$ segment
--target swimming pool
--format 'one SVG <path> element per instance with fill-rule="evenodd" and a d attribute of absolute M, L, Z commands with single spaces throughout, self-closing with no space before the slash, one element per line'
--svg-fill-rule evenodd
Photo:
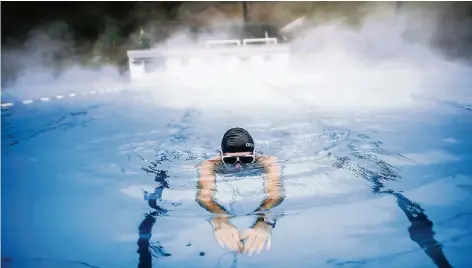
<path fill-rule="evenodd" d="M 2 267 L 261 267 L 436 267 L 468 267 L 472 261 L 469 255 L 472 250 L 471 230 L 472 172 L 471 160 L 472 114 L 468 106 L 450 102 L 430 103 L 403 111 L 349 112 L 291 108 L 275 114 L 271 111 L 256 113 L 232 110 L 218 111 L 196 107 L 176 108 L 154 105 L 148 91 L 124 90 L 80 100 L 72 98 L 16 105 L 2 111 Z M 273 210 L 285 215 L 278 221 L 273 233 L 271 250 L 252 257 L 232 254 L 218 246 L 207 221 L 210 215 L 195 202 L 196 172 L 195 165 L 217 152 L 222 133 L 231 126 L 243 126 L 255 137 L 257 151 L 277 156 L 282 165 L 287 196 L 284 202 Z M 220 201 L 241 215 L 232 221 L 241 231 L 252 224 L 253 218 L 242 214 L 258 205 L 260 181 L 256 178 L 235 178 L 222 183 Z"/>

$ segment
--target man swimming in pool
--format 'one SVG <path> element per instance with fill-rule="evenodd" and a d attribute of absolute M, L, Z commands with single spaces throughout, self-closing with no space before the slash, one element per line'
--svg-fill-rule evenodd
<path fill-rule="evenodd" d="M 271 232 L 275 225 L 275 219 L 271 219 L 266 212 L 280 204 L 283 200 L 283 185 L 281 181 L 280 167 L 276 161 L 275 157 L 259 155 L 255 154 L 255 148 L 254 141 L 250 134 L 244 128 L 231 128 L 224 134 L 221 144 L 220 155 L 204 161 L 200 166 L 196 201 L 204 208 L 215 215 L 211 221 L 213 228 L 215 237 L 220 246 L 226 247 L 230 250 L 251 255 L 256 251 L 260 253 L 266 244 L 266 250 L 269 250 L 271 245 Z M 230 214 L 225 208 L 216 202 L 214 198 L 214 192 L 216 188 L 216 170 L 223 165 L 228 165 L 238 170 L 253 164 L 258 164 L 262 165 L 267 178 L 264 185 L 265 197 L 261 204 L 253 213 L 259 215 L 253 226 L 241 234 L 238 229 L 229 222 Z"/>

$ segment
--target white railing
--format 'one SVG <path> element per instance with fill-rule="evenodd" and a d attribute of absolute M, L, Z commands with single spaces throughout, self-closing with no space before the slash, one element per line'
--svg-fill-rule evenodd
<path fill-rule="evenodd" d="M 247 45 L 249 43 L 260 43 L 273 44 L 277 44 L 277 39 L 275 38 L 254 38 L 250 39 L 243 39 L 243 45 Z"/>
<path fill-rule="evenodd" d="M 265 33 L 265 37 L 263 38 L 253 38 L 243 39 L 242 41 L 242 45 L 245 46 L 248 44 L 260 43 L 273 44 L 277 44 L 278 42 L 277 38 L 269 37 L 267 31 Z M 219 40 L 208 40 L 205 42 L 205 46 L 208 47 L 212 45 L 221 45 L 236 44 L 237 46 L 241 46 L 241 40 L 237 39 L 223 39 Z"/>
<path fill-rule="evenodd" d="M 238 39 L 228 39 L 226 40 L 209 40 L 205 42 L 205 46 L 208 47 L 212 45 L 220 45 L 237 44 L 235 45 L 239 46 L 241 45 L 241 41 Z"/>
<path fill-rule="evenodd" d="M 230 70 L 227 68 L 238 66 L 242 61 L 246 64 L 257 66 L 264 63 L 267 57 L 273 62 L 287 62 L 287 56 L 289 52 L 288 46 L 284 45 L 278 45 L 278 38 L 270 37 L 266 31 L 264 38 L 232 39 L 208 40 L 203 42 L 202 46 L 189 49 L 184 48 L 165 50 L 164 51 L 156 49 L 128 51 L 127 53 L 129 60 L 129 68 L 132 80 L 149 75 L 149 73 L 146 69 L 147 63 L 140 59 L 153 58 L 160 58 L 164 59 L 164 66 L 165 72 L 179 72 L 184 68 L 190 69 L 195 68 L 198 70 L 203 65 L 209 67 L 214 65 L 217 66 L 225 65 L 225 70 Z M 251 44 L 266 44 L 261 46 L 251 46 Z M 214 55 L 220 55 L 221 57 L 214 57 Z M 246 61 L 249 57 L 250 61 Z"/>

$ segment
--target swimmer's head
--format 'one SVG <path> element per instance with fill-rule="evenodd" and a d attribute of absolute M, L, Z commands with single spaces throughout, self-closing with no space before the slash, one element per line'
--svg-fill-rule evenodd
<path fill-rule="evenodd" d="M 252 137 L 247 130 L 237 127 L 236 128 L 232 128 L 227 131 L 224 135 L 222 139 L 221 145 L 221 149 L 223 153 L 236 153 L 249 152 L 253 153 L 255 148 L 254 145 L 254 141 Z"/>
<path fill-rule="evenodd" d="M 221 144 L 222 161 L 226 164 L 234 164 L 239 167 L 243 164 L 255 163 L 255 159 L 254 150 L 255 150 L 254 141 L 252 137 L 246 129 L 240 128 L 230 128 L 224 135 Z"/>

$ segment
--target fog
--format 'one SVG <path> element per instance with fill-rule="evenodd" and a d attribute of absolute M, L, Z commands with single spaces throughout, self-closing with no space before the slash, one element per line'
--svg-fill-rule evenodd
<path fill-rule="evenodd" d="M 2 49 L 2 65 L 9 64 L 20 66 L 21 72 L 15 82 L 3 88 L 3 92 L 19 100 L 32 99 L 60 94 L 73 93 L 111 86 L 144 92 L 142 105 L 182 109 L 193 108 L 205 110 L 232 110 L 243 109 L 279 111 L 283 113 L 287 109 L 344 109 L 367 110 L 417 108 L 428 104 L 423 100 L 459 101 L 465 103 L 472 102 L 469 92 L 472 85 L 470 67 L 463 61 L 448 58 L 439 50 L 432 45 L 438 30 L 437 13 L 406 10 L 401 12 L 385 11 L 385 6 L 381 5 L 366 15 L 361 25 L 353 27 L 335 20 L 318 23 L 297 34 L 290 44 L 291 60 L 290 64 L 274 63 L 263 66 L 252 66 L 249 62 L 242 65 L 234 64 L 231 70 L 203 61 L 189 69 L 176 73 L 161 76 L 145 83 L 132 83 L 127 74 L 120 74 L 117 67 L 112 65 L 102 65 L 98 67 L 86 67 L 74 57 L 75 49 L 71 44 L 70 28 L 57 22 L 31 32 L 28 41 L 20 47 L 10 46 Z M 184 46 L 191 51 L 190 55 L 198 57 L 198 51 L 192 51 L 188 29 L 183 29 L 173 34 L 166 43 L 154 44 L 155 48 L 166 49 L 165 45 L 171 44 L 174 49 Z M 57 67 L 55 60 L 59 56 L 67 59 L 68 65 Z M 200 36 L 201 40 L 215 38 L 211 36 Z"/>

